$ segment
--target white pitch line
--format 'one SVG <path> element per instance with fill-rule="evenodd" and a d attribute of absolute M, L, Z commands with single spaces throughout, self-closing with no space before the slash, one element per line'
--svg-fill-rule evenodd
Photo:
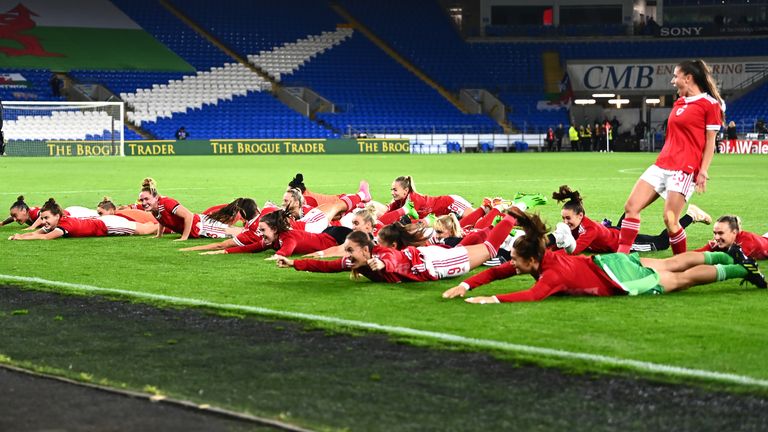
<path fill-rule="evenodd" d="M 85 293 L 111 294 L 146 300 L 155 300 L 177 305 L 205 307 L 215 309 L 270 316 L 274 317 L 327 323 L 355 329 L 369 330 L 411 337 L 415 336 L 439 341 L 516 353 L 531 354 L 568 360 L 578 360 L 612 366 L 617 366 L 647 372 L 677 377 L 686 377 L 768 388 L 768 380 L 741 375 L 703 370 L 607 356 L 531 346 L 492 340 L 472 338 L 450 334 L 339 318 L 296 312 L 282 311 L 253 306 L 219 303 L 196 299 L 155 294 L 55 281 L 34 277 L 29 277 L 0 274 L 0 280 L 15 282 L 26 282 L 64 288 Z"/>

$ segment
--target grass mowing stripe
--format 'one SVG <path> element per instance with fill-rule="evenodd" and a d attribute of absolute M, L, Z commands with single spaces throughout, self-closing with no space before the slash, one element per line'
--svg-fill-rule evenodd
<path fill-rule="evenodd" d="M 243 312 L 280 318 L 295 319 L 325 323 L 356 329 L 381 332 L 402 336 L 426 338 L 438 341 L 515 353 L 530 354 L 568 360 L 578 360 L 610 366 L 627 368 L 638 371 L 669 376 L 701 379 L 764 388 L 768 388 L 768 381 L 747 376 L 696 369 L 586 353 L 574 352 L 482 339 L 478 339 L 443 333 L 338 318 L 312 314 L 276 310 L 261 307 L 218 303 L 195 299 L 147 293 L 142 293 L 119 289 L 106 288 L 88 285 L 48 280 L 40 278 L 0 274 L 0 280 L 12 282 L 22 282 L 52 286 L 80 292 L 118 295 L 136 299 L 160 301 L 176 305 L 203 307 L 221 310 Z"/>

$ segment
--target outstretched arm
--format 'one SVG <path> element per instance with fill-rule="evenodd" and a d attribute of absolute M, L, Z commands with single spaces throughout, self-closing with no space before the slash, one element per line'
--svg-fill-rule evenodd
<path fill-rule="evenodd" d="M 180 238 L 174 241 L 184 241 L 188 239 L 191 231 L 192 225 L 194 221 L 194 215 L 187 209 L 183 205 L 178 205 L 175 212 L 176 215 L 182 217 L 184 221 L 184 226 L 182 234 Z"/>
<path fill-rule="evenodd" d="M 25 233 L 15 234 L 8 239 L 11 240 L 50 240 L 58 238 L 63 236 L 63 232 L 59 229 L 55 229 L 49 232 L 46 232 L 41 229 L 37 231 Z"/>
<path fill-rule="evenodd" d="M 496 280 L 508 278 L 517 274 L 517 270 L 513 262 L 510 261 L 499 266 L 490 268 L 471 277 L 462 282 L 458 285 L 447 290 L 442 294 L 443 298 L 447 298 L 464 297 L 469 290 L 489 283 Z"/>

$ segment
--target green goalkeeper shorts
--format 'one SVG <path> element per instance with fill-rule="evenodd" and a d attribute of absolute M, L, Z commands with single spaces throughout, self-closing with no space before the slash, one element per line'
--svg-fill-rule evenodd
<path fill-rule="evenodd" d="M 645 267 L 640 263 L 640 259 L 637 253 L 626 254 L 620 253 L 612 253 L 614 254 L 594 255 L 592 258 L 595 264 L 599 266 L 605 273 L 625 291 L 632 296 L 644 294 L 660 294 L 664 293 L 663 287 L 659 285 L 660 277 L 657 271 L 651 268 Z"/>

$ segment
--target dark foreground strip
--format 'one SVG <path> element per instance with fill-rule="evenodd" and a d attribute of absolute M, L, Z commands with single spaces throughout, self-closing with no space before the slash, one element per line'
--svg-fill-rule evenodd
<path fill-rule="evenodd" d="M 196 405 L 207 404 L 318 429 L 344 429 L 365 431 L 526 430 L 613 431 L 617 430 L 736 431 L 768 431 L 768 399 L 757 395 L 728 393 L 684 385 L 672 385 L 625 377 L 571 374 L 554 369 L 523 366 L 482 353 L 436 350 L 394 342 L 379 334 L 332 334 L 293 322 L 211 315 L 201 310 L 164 308 L 94 297 L 81 297 L 0 287 L 0 353 L 17 363 L 76 378 L 85 373 L 90 382 L 158 392 Z M 0 415 L 0 430 L 30 430 L 23 424 L 2 424 L 8 418 Z M 34 412 L 37 402 L 31 398 L 31 407 L 10 410 Z M 100 415 L 108 421 L 114 417 L 106 410 Z M 78 399 L 64 394 L 58 400 Z M 141 402 L 145 407 L 165 406 Z M 160 425 L 148 430 L 166 430 Z M 0 412 L 6 408 L 0 398 Z"/>
<path fill-rule="evenodd" d="M 216 428 L 222 426 L 245 430 L 259 430 L 263 428 L 252 428 L 249 423 L 271 430 L 282 430 L 296 432 L 312 432 L 309 430 L 275 420 L 257 417 L 249 414 L 236 412 L 213 406 L 146 393 L 94 384 L 70 379 L 64 377 L 41 373 L 22 368 L 0 363 L 0 368 L 8 372 L 3 373 L 4 390 L 8 392 L 8 383 L 11 379 L 7 373 L 18 374 L 14 379 L 23 383 L 25 391 L 33 387 L 50 387 L 43 381 L 51 381 L 68 386 L 80 387 L 87 392 L 94 393 L 100 392 L 121 398 L 130 398 L 144 403 L 150 406 L 145 408 L 135 404 L 138 410 L 144 411 L 142 418 L 147 418 L 147 411 L 153 411 L 152 405 L 167 405 L 173 408 L 174 414 L 182 419 L 187 415 L 180 410 L 186 410 L 190 412 L 194 422 L 193 426 L 200 426 L 200 417 L 209 416 L 219 417 L 225 421 L 219 422 L 215 419 L 206 419 L 206 428 Z M 13 396 L 16 401 L 3 401 L 0 395 L 0 404 L 7 409 L 13 406 L 14 402 L 18 402 L 17 395 L 6 393 L 7 396 Z M 101 419 L 92 419 L 97 423 L 101 421 L 113 424 L 112 414 Z M 174 426 L 185 431 L 180 424 L 176 420 Z M 35 398 L 41 397 L 41 392 L 35 391 Z M 92 394 L 94 398 L 100 398 L 104 395 Z M 76 393 L 63 388 L 64 393 Z M 0 426 L 5 422 L 0 419 Z M 150 423 L 154 428 L 158 425 Z M 182 425 L 187 428 L 191 425 Z"/>

